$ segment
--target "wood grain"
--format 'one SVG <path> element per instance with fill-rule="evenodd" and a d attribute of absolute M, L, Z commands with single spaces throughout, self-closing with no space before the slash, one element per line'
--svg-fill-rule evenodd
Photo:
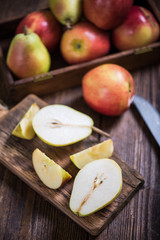
<path fill-rule="evenodd" d="M 0 121 L 1 121 L 3 117 L 7 114 L 8 110 L 7 107 L 0 103 Z"/>
<path fill-rule="evenodd" d="M 86 148 L 97 143 L 97 139 L 91 135 L 90 137 L 79 143 L 64 147 L 52 147 L 45 144 L 37 137 L 30 141 L 17 138 L 11 135 L 12 130 L 22 117 L 32 103 L 36 102 L 41 107 L 45 106 L 45 103 L 37 97 L 33 95 L 30 95 L 11 110 L 9 112 L 2 121 L 0 127 L 0 141 L 1 163 L 44 198 L 72 219 L 92 235 L 98 235 L 113 219 L 121 210 L 136 192 L 143 184 L 144 180 L 138 172 L 131 168 L 115 153 L 112 158 L 119 164 L 122 169 L 123 179 L 123 185 L 122 192 L 115 201 L 105 208 L 92 215 L 83 218 L 75 215 L 71 212 L 68 205 L 73 183 L 75 177 L 78 171 L 71 161 L 69 159 L 69 155 Z M 32 160 L 32 153 L 37 147 L 44 152 L 52 159 L 53 159 L 70 173 L 73 178 L 61 188 L 57 190 L 52 190 L 48 188 L 40 181 L 33 168 L 31 158 Z"/>

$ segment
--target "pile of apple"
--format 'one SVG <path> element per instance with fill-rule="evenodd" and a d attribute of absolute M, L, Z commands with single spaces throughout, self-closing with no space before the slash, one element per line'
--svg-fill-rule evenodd
<path fill-rule="evenodd" d="M 101 1 L 97 0 L 67 0 L 49 0 L 49 4 L 50 10 L 45 10 L 33 12 L 26 16 L 17 26 L 16 35 L 12 41 L 9 48 L 7 58 L 7 64 L 10 69 L 17 77 L 22 78 L 28 77 L 49 71 L 51 64 L 51 57 L 55 49 L 60 45 L 60 50 L 63 57 L 69 64 L 73 64 L 85 62 L 102 56 L 108 54 L 112 45 L 119 50 L 125 50 L 133 48 L 141 47 L 154 42 L 158 40 L 160 31 L 158 22 L 149 10 L 143 7 L 133 5 L 133 0 L 120 0 L 116 1 L 112 0 L 105 0 Z M 62 28 L 65 24 L 66 28 Z M 57 59 L 53 59 L 53 65 L 55 60 Z"/>
<path fill-rule="evenodd" d="M 77 168 L 80 169 L 74 180 L 74 182 L 69 204 L 70 209 L 79 216 L 85 216 L 97 211 L 110 203 L 120 194 L 122 187 L 122 172 L 120 167 L 114 160 L 110 159 L 113 153 L 113 141 L 109 139 L 93 146 L 71 155 L 70 158 Z M 58 104 L 53 105 L 49 105 L 40 109 L 36 103 L 33 103 L 13 130 L 11 135 L 29 140 L 33 139 L 36 133 L 38 137 L 48 144 L 55 146 L 65 146 L 81 140 L 89 136 L 92 132 L 93 121 L 90 117 L 67 106 Z M 48 187 L 52 189 L 58 189 L 66 183 L 73 177 L 64 169 L 53 160 L 43 153 L 40 149 L 36 148 L 32 154 L 32 161 L 35 171 L 42 182 Z"/>

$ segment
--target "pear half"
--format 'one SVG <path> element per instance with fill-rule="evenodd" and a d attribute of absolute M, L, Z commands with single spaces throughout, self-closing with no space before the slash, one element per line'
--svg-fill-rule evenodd
<path fill-rule="evenodd" d="M 34 117 L 39 110 L 40 109 L 38 105 L 35 103 L 33 103 L 23 117 L 18 124 L 17 124 L 12 133 L 12 135 L 17 136 L 17 137 L 30 140 L 31 139 L 35 136 L 35 132 L 32 126 L 32 121 Z"/>
<path fill-rule="evenodd" d="M 56 189 L 60 187 L 70 180 L 72 176 L 59 165 L 56 163 L 42 152 L 37 148 L 38 149 L 35 149 L 32 155 L 32 158 L 33 166 L 38 176 L 43 183 L 48 187 L 52 189 Z"/>
<path fill-rule="evenodd" d="M 103 158 L 110 158 L 112 156 L 114 148 L 113 145 L 113 141 L 110 139 L 107 140 L 101 143 L 95 145 L 82 151 L 77 153 L 70 156 L 70 158 L 74 164 L 75 164 L 77 168 L 81 169 L 82 168 L 88 163 L 95 160 Z"/>
<path fill-rule="evenodd" d="M 41 109 L 36 115 L 33 120 L 33 126 L 34 130 L 39 138 L 46 143 L 51 145 L 58 146 L 63 146 L 71 144 L 79 141 L 89 136 L 92 132 L 93 120 L 87 115 L 77 111 L 72 108 L 65 105 L 57 104 L 53 104 L 55 105 L 49 105 Z"/>
<path fill-rule="evenodd" d="M 109 204 L 118 196 L 121 191 L 122 187 L 122 172 L 120 166 L 113 160 L 105 158 L 105 159 L 96 160 L 85 165 L 78 173 L 75 178 L 69 204 L 70 208 L 73 212 L 79 216 L 86 216 L 99 210 Z"/>

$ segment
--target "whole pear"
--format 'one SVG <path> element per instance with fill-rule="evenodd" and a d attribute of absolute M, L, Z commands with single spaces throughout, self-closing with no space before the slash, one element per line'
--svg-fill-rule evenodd
<path fill-rule="evenodd" d="M 24 32 L 26 33 L 17 34 L 12 40 L 9 47 L 7 55 L 7 65 L 12 72 L 19 78 L 25 78 L 33 76 L 39 74 L 47 72 L 49 70 L 51 62 L 50 55 L 47 49 L 42 42 L 39 36 L 35 33 L 27 33 L 27 31 Z"/>
<path fill-rule="evenodd" d="M 78 21 L 82 11 L 82 0 L 49 0 L 49 5 L 51 10 L 53 14 L 61 24 L 65 25 L 69 27 L 74 24 Z"/>

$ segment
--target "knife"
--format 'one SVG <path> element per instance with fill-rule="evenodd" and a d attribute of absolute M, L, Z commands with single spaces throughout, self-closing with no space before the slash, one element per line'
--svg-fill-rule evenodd
<path fill-rule="evenodd" d="M 142 97 L 134 95 L 133 103 L 139 112 L 144 121 L 148 127 L 153 136 L 158 144 L 159 148 L 160 146 L 160 115 L 157 110 L 153 107 L 151 103 L 150 103 Z"/>

